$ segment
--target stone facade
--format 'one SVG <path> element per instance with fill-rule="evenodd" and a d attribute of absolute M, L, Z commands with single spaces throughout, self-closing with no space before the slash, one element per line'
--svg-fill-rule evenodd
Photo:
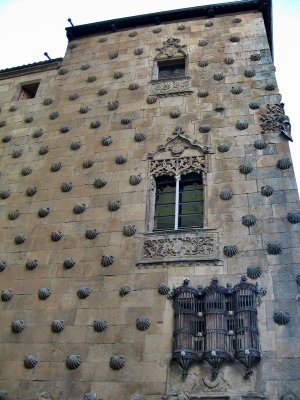
<path fill-rule="evenodd" d="M 135 400 L 216 399 L 220 400 L 297 399 L 300 394 L 299 300 L 299 199 L 289 151 L 290 126 L 283 110 L 262 13 L 255 9 L 245 12 L 241 9 L 239 13 L 228 12 L 208 18 L 189 18 L 144 26 L 128 26 L 120 31 L 89 34 L 70 40 L 64 59 L 0 72 L 1 196 L 1 352 L 0 398 L 29 400 L 38 399 L 93 399 L 114 400 L 120 398 Z M 191 366 L 186 377 L 182 380 L 180 367 L 172 361 L 173 311 L 171 297 L 158 290 L 163 282 L 170 289 L 181 286 L 187 276 L 193 287 L 209 285 L 213 277 L 217 276 L 221 285 L 236 285 L 251 266 L 259 266 L 260 276 L 248 280 L 264 289 L 257 308 L 261 358 L 248 379 L 244 379 L 244 367 L 238 362 L 222 365 L 217 378 L 212 379 L 209 364 L 202 362 Z M 198 170 L 203 174 L 205 201 L 204 228 L 187 231 L 153 232 L 153 177 L 160 168 Z M 171 59 L 180 51 L 186 62 L 186 77 L 179 79 L 157 80 L 157 61 L 162 53 Z M 22 85 L 40 81 L 35 98 L 18 100 Z M 287 324 L 274 323 L 273 314 L 285 311 L 290 318 Z M 226 246 L 234 246 L 234 254 L 226 252 Z M 78 32 L 76 28 L 69 28 L 69 34 Z"/>

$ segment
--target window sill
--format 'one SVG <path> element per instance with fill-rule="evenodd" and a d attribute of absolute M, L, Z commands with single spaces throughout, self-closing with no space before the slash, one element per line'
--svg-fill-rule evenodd
<path fill-rule="evenodd" d="M 188 95 L 193 93 L 190 83 L 191 77 L 189 76 L 181 76 L 183 77 L 170 78 L 166 78 L 154 80 L 150 81 L 150 90 L 149 94 L 153 96 L 162 97 L 166 97 L 181 96 Z"/>
<path fill-rule="evenodd" d="M 194 262 L 220 264 L 220 261 L 218 251 L 219 246 L 218 233 L 216 229 L 194 228 L 189 229 L 170 230 L 147 233 L 144 236 L 141 259 L 137 264 L 139 266 L 147 266 L 151 264 L 174 263 L 187 263 Z"/>

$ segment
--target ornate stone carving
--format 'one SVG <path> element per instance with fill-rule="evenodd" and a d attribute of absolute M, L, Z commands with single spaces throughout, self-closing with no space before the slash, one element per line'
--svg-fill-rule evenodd
<path fill-rule="evenodd" d="M 107 329 L 108 325 L 108 324 L 106 320 L 94 320 L 93 326 L 95 331 L 100 332 L 101 332 Z"/>
<path fill-rule="evenodd" d="M 257 220 L 255 216 L 251 214 L 247 214 L 249 215 L 242 216 L 242 223 L 243 225 L 248 227 L 252 226 L 256 224 Z"/>
<path fill-rule="evenodd" d="M 247 269 L 247 276 L 252 279 L 256 279 L 260 277 L 262 275 L 262 271 L 261 267 L 257 265 L 252 265 L 254 266 L 249 266 Z"/>
<path fill-rule="evenodd" d="M 11 326 L 12 332 L 16 333 L 20 333 L 24 330 L 25 326 L 24 321 L 22 320 L 13 320 Z"/>
<path fill-rule="evenodd" d="M 105 88 L 100 88 L 98 92 L 98 95 L 101 96 L 106 95 L 108 92 L 109 91 Z"/>
<path fill-rule="evenodd" d="M 14 220 L 18 218 L 20 214 L 19 210 L 13 210 L 9 212 L 8 215 L 9 220 Z"/>
<path fill-rule="evenodd" d="M 200 39 L 198 43 L 198 44 L 200 47 L 204 47 L 208 45 L 208 40 L 206 39 Z"/>
<path fill-rule="evenodd" d="M 230 200 L 233 196 L 233 191 L 231 189 L 225 188 L 221 190 L 219 195 L 222 200 Z"/>
<path fill-rule="evenodd" d="M 268 254 L 273 255 L 277 255 L 281 253 L 282 249 L 281 245 L 278 243 L 268 243 L 267 248 L 267 250 Z"/>
<path fill-rule="evenodd" d="M 63 233 L 60 231 L 54 231 L 51 233 L 51 237 L 52 241 L 56 242 L 57 241 L 61 240 L 62 236 L 63 238 Z"/>
<path fill-rule="evenodd" d="M 292 163 L 288 158 L 284 158 L 277 161 L 277 167 L 282 170 L 284 170 L 289 169 L 292 165 Z"/>
<path fill-rule="evenodd" d="M 37 138 L 41 137 L 44 133 L 43 129 L 40 128 L 40 129 L 35 130 L 32 135 L 33 138 Z"/>
<path fill-rule="evenodd" d="M 41 218 L 43 218 L 49 215 L 50 211 L 50 208 L 48 207 L 42 207 L 44 208 L 40 208 L 38 212 L 38 216 Z"/>
<path fill-rule="evenodd" d="M 33 355 L 26 355 L 24 359 L 24 364 L 25 368 L 30 369 L 34 368 L 38 362 L 37 357 Z"/>
<path fill-rule="evenodd" d="M 135 225 L 131 224 L 127 224 L 129 225 L 124 225 L 123 230 L 123 234 L 128 237 L 135 235 L 136 231 L 136 229 Z"/>
<path fill-rule="evenodd" d="M 84 400 L 96 400 L 98 399 L 97 394 L 96 392 L 87 392 L 85 393 L 84 394 Z"/>
<path fill-rule="evenodd" d="M 268 144 L 265 140 L 261 139 L 256 140 L 254 143 L 254 147 L 257 149 L 261 149 L 259 150 L 266 148 Z"/>
<path fill-rule="evenodd" d="M 224 255 L 226 255 L 228 257 L 232 257 L 238 253 L 238 249 L 236 245 L 226 245 L 225 247 L 224 245 L 223 251 Z"/>
<path fill-rule="evenodd" d="M 90 239 L 91 240 L 95 239 L 98 235 L 99 233 L 97 229 L 88 229 L 85 234 L 86 238 Z"/>
<path fill-rule="evenodd" d="M 42 146 L 41 148 L 40 146 L 39 153 L 38 151 L 39 155 L 44 155 L 48 153 L 49 151 L 49 147 L 47 146 Z"/>
<path fill-rule="evenodd" d="M 84 299 L 88 297 L 91 293 L 93 291 L 88 287 L 80 287 L 77 291 L 77 295 L 80 299 Z"/>
<path fill-rule="evenodd" d="M 3 199 L 7 199 L 11 194 L 11 190 L 9 189 L 3 189 L 5 190 L 1 190 L 0 193 L 0 198 Z"/>
<path fill-rule="evenodd" d="M 69 125 L 65 124 L 60 127 L 60 132 L 62 133 L 66 133 L 70 131 L 70 129 Z"/>
<path fill-rule="evenodd" d="M 94 120 L 96 121 L 92 121 L 90 124 L 90 128 L 92 129 L 95 129 L 101 126 L 101 121 L 97 120 Z"/>
<path fill-rule="evenodd" d="M 185 78 L 180 78 L 169 80 L 164 80 L 151 83 L 149 96 L 165 97 L 169 97 L 183 95 L 187 95 L 193 93 L 190 84 L 190 78 L 184 77 Z"/>
<path fill-rule="evenodd" d="M 273 318 L 274 322 L 278 324 L 279 325 L 285 325 L 290 321 L 290 317 L 291 318 L 289 313 L 285 311 L 279 311 L 274 313 Z"/>
<path fill-rule="evenodd" d="M 0 272 L 3 272 L 7 267 L 7 263 L 5 261 L 1 260 L 0 261 Z"/>
<path fill-rule="evenodd" d="M 70 192 L 68 191 L 72 190 L 73 186 L 72 182 L 68 181 L 64 182 L 63 182 L 61 186 L 61 191 L 64 192 Z"/>
<path fill-rule="evenodd" d="M 96 81 L 97 77 L 95 75 L 91 75 L 93 76 L 89 76 L 87 79 L 87 82 L 91 83 L 92 82 Z"/>
<path fill-rule="evenodd" d="M 59 112 L 58 111 L 54 111 L 50 113 L 49 118 L 49 119 L 53 120 L 57 118 L 58 118 L 59 114 Z"/>
<path fill-rule="evenodd" d="M 206 232 L 201 231 L 197 232 L 171 231 L 163 233 L 155 234 L 148 234 L 144 237 L 142 258 L 138 264 L 164 263 L 173 262 L 183 262 L 211 260 L 218 260 L 218 236 L 217 232 L 210 231 Z"/>
<path fill-rule="evenodd" d="M 82 203 L 76 203 L 73 208 L 73 212 L 76 214 L 80 214 L 84 212 L 88 207 L 86 204 Z"/>
<path fill-rule="evenodd" d="M 64 260 L 63 264 L 64 268 L 69 269 L 73 268 L 76 264 L 75 260 L 71 257 L 69 258 L 65 260 Z"/>
<path fill-rule="evenodd" d="M 134 139 L 136 142 L 140 142 L 144 141 L 147 137 L 147 135 L 145 133 L 141 132 L 136 132 L 134 135 Z"/>
<path fill-rule="evenodd" d="M 300 221 L 300 213 L 298 212 L 291 212 L 287 214 L 287 219 L 290 223 L 295 224 L 299 223 Z"/>
<path fill-rule="evenodd" d="M 8 393 L 8 391 L 3 389 L 1 390 L 0 391 L 0 400 L 9 400 Z"/>
<path fill-rule="evenodd" d="M 122 297 L 124 297 L 131 292 L 131 288 L 127 285 L 125 285 L 121 287 L 119 291 L 119 295 Z"/>
<path fill-rule="evenodd" d="M 171 289 L 168 284 L 163 282 L 163 283 L 160 284 L 158 288 L 158 293 L 162 295 L 165 295 L 169 293 Z"/>
<path fill-rule="evenodd" d="M 6 135 L 4 135 L 2 139 L 2 141 L 3 143 L 7 143 L 12 139 L 12 135 L 8 134 Z"/>
<path fill-rule="evenodd" d="M 208 96 L 209 94 L 208 90 L 204 89 L 200 89 L 198 93 L 198 97 L 203 98 Z"/>
<path fill-rule="evenodd" d="M 40 300 L 46 300 L 51 294 L 51 290 L 48 288 L 40 288 L 38 291 L 38 296 Z"/>
<path fill-rule="evenodd" d="M 68 355 L 66 359 L 66 364 L 67 368 L 73 370 L 79 367 L 81 363 L 81 360 L 80 355 L 70 354 L 72 355 Z"/>
<path fill-rule="evenodd" d="M 1 300 L 4 302 L 10 301 L 13 297 L 13 293 L 11 289 L 3 289 L 1 292 Z"/>
<path fill-rule="evenodd" d="M 104 179 L 100 178 L 96 178 L 94 182 L 94 187 L 96 188 L 100 188 L 104 187 L 107 183 L 108 182 Z"/>
<path fill-rule="evenodd" d="M 273 132 L 273 133 L 278 132 L 282 135 L 287 139 L 292 141 L 291 132 L 291 126 L 288 118 L 285 114 L 284 107 L 284 103 L 274 104 L 273 105 L 267 104 L 267 114 L 261 115 L 261 122 L 260 126 L 262 127 L 262 133 L 266 133 Z"/>
<path fill-rule="evenodd" d="M 110 367 L 115 370 L 118 370 L 124 367 L 125 365 L 125 361 L 123 356 L 119 355 L 120 356 L 115 356 L 111 357 L 110 362 Z"/>
<path fill-rule="evenodd" d="M 32 171 L 33 171 L 31 166 L 27 166 L 27 167 L 22 168 L 21 173 L 23 176 L 26 176 L 32 173 Z"/>
<path fill-rule="evenodd" d="M 28 270 L 32 270 L 36 268 L 38 265 L 38 260 L 36 259 L 28 259 L 25 265 Z"/>
<path fill-rule="evenodd" d="M 101 264 L 103 267 L 107 267 L 113 264 L 114 260 L 114 257 L 111 255 L 103 255 L 101 259 Z"/>
<path fill-rule="evenodd" d="M 147 330 L 150 326 L 151 324 L 149 318 L 145 317 L 140 317 L 136 319 L 136 328 L 141 331 Z"/>
<path fill-rule="evenodd" d="M 18 246 L 19 245 L 25 242 L 26 238 L 25 234 L 21 233 L 22 234 L 18 234 L 15 238 L 15 242 Z"/>
<path fill-rule="evenodd" d="M 64 320 L 53 320 L 51 324 L 51 328 L 52 332 L 57 333 L 59 333 L 64 329 L 65 325 Z"/>
<path fill-rule="evenodd" d="M 186 47 L 186 46 L 180 44 L 180 39 L 176 38 L 169 37 L 166 41 L 163 42 L 163 46 L 159 48 L 155 49 L 160 53 L 156 56 L 156 60 L 158 58 L 170 58 L 174 57 L 174 55 L 179 53 L 181 56 L 186 57 L 186 52 L 182 49 Z"/>
<path fill-rule="evenodd" d="M 95 162 L 91 159 L 87 159 L 83 161 L 82 166 L 83 168 L 87 169 L 92 167 L 94 163 Z"/>
<path fill-rule="evenodd" d="M 261 189 L 261 194 L 267 197 L 271 196 L 273 193 L 273 188 L 271 186 L 265 185 L 266 186 L 262 186 Z"/>

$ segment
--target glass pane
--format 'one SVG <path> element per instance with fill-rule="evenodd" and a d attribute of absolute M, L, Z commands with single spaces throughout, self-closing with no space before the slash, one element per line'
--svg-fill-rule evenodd
<path fill-rule="evenodd" d="M 174 218 L 174 206 L 166 204 L 167 205 L 157 205 L 156 209 L 155 214 L 156 217 L 163 216 L 173 216 L 173 220 Z"/>
<path fill-rule="evenodd" d="M 169 61 L 171 60 L 163 61 L 159 61 L 158 64 L 158 77 L 159 79 L 174 78 L 178 77 L 185 76 L 185 59 L 178 59 L 180 60 L 175 60 Z"/>
<path fill-rule="evenodd" d="M 155 218 L 154 225 L 154 229 L 174 229 L 174 216 L 170 217 L 171 216 L 165 217 L 161 217 Z"/>
<path fill-rule="evenodd" d="M 174 229 L 175 213 L 175 209 L 176 187 L 175 178 L 170 176 L 161 176 L 156 179 L 156 185 L 157 189 L 156 194 L 155 217 L 154 225 L 154 229 Z"/>
<path fill-rule="evenodd" d="M 203 213 L 204 209 L 203 190 L 202 179 L 201 175 L 195 173 L 191 173 L 181 177 L 180 183 L 179 204 L 179 227 L 203 227 Z"/>
<path fill-rule="evenodd" d="M 181 215 L 202 213 L 203 211 L 203 204 L 199 202 L 194 202 L 192 203 L 186 203 L 180 204 L 179 212 Z"/>
<path fill-rule="evenodd" d="M 180 216 L 179 219 L 179 227 L 199 227 L 203 226 L 203 220 L 202 215 L 192 214 L 193 215 Z"/>

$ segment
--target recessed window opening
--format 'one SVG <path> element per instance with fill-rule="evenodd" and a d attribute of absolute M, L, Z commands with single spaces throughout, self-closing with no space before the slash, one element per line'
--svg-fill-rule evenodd
<path fill-rule="evenodd" d="M 19 98 L 19 100 L 22 100 L 34 98 L 36 95 L 40 82 L 34 82 L 36 83 L 25 84 L 21 85 L 21 92 Z"/>
<path fill-rule="evenodd" d="M 191 173 L 175 177 L 163 175 L 156 178 L 156 197 L 155 206 L 154 229 L 159 230 L 187 228 L 196 228 L 203 227 L 204 203 L 202 176 L 196 173 Z"/>
<path fill-rule="evenodd" d="M 158 79 L 168 79 L 173 78 L 184 77 L 185 75 L 185 58 L 180 58 L 182 59 L 162 60 L 157 62 L 158 68 Z"/>

